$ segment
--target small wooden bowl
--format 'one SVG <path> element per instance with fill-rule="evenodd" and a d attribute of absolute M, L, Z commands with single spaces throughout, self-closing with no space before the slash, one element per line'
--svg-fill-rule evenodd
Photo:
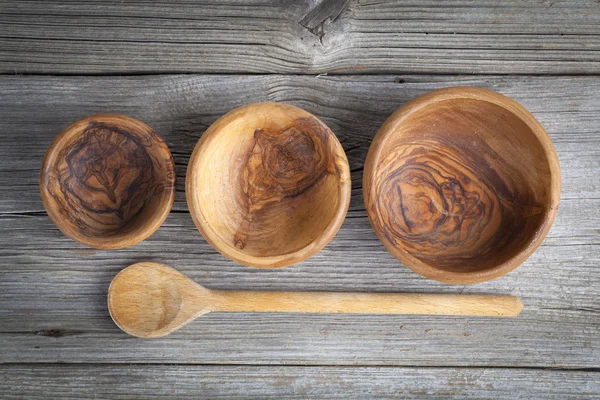
<path fill-rule="evenodd" d="M 190 159 L 186 179 L 186 193 L 188 205 L 195 224 L 202 235 L 220 254 L 247 266 L 271 268 L 288 266 L 301 261 L 317 253 L 333 238 L 343 222 L 349 206 L 351 180 L 347 159 L 341 145 L 329 128 L 312 114 L 291 105 L 276 103 L 256 103 L 232 110 L 212 124 L 198 143 Z"/>
<path fill-rule="evenodd" d="M 175 194 L 175 167 L 170 151 L 164 142 L 150 127 L 139 121 L 123 115 L 96 115 L 79 120 L 68 127 L 57 136 L 47 151 L 41 168 L 40 189 L 43 204 L 51 219 L 62 232 L 81 244 L 100 249 L 118 249 L 127 247 L 146 239 L 164 222 L 172 207 Z"/>
<path fill-rule="evenodd" d="M 403 264 L 423 276 L 444 282 L 465 284 L 489 280 L 505 274 L 523 263 L 543 241 L 553 222 L 558 208 L 561 187 L 559 163 L 553 146 L 545 130 L 527 110 L 514 101 L 493 91 L 469 87 L 455 87 L 427 93 L 406 104 L 389 117 L 377 134 L 368 153 L 363 179 L 365 205 L 373 228 L 387 249 Z"/>

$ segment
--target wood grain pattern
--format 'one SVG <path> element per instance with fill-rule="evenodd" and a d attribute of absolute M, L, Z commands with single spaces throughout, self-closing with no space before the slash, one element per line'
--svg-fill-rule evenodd
<path fill-rule="evenodd" d="M 600 188 L 597 177 L 600 170 L 600 134 L 599 127 L 600 81 L 595 77 L 459 76 L 187 76 L 78 77 L 0 76 L 0 243 L 0 361 L 6 363 L 175 363 L 174 369 L 198 368 L 189 364 L 229 364 L 312 365 L 316 364 L 410 366 L 442 366 L 564 368 L 599 368 L 600 252 Z M 522 266 L 499 279 L 468 286 L 452 286 L 425 279 L 400 265 L 383 247 L 370 226 L 362 200 L 361 183 L 364 161 L 375 132 L 399 105 L 426 91 L 456 85 L 488 87 L 520 102 L 546 127 L 559 155 L 563 176 L 563 190 L 557 219 L 541 247 Z M 189 157 L 202 132 L 227 111 L 253 101 L 290 102 L 318 116 L 335 132 L 346 151 L 352 173 L 353 188 L 350 211 L 339 233 L 320 253 L 295 266 L 277 270 L 254 269 L 233 263 L 213 250 L 199 234 L 187 210 L 183 184 Z M 174 210 L 160 229 L 145 242 L 117 252 L 86 249 L 61 234 L 44 213 L 37 182 L 40 161 L 56 133 L 71 122 L 95 112 L 122 112 L 149 123 L 165 140 L 172 151 L 180 176 Z M 208 288 L 228 290 L 332 291 L 491 294 L 520 296 L 526 307 L 518 319 L 481 319 L 464 317 L 232 314 L 215 313 L 204 316 L 201 322 L 160 340 L 140 341 L 121 332 L 109 317 L 105 297 L 112 278 L 126 265 L 147 259 L 177 266 L 178 270 Z M 584 388 L 587 383 L 566 385 L 561 390 Z M 401 381 L 390 376 L 390 387 Z M 512 368 L 503 382 L 510 382 Z M 85 384 L 73 377 L 73 384 Z"/>
<path fill-rule="evenodd" d="M 600 8 L 596 0 L 546 0 L 531 2 L 512 0 L 495 3 L 483 0 L 405 2 L 364 0 L 340 1 L 287 0 L 283 1 L 246 1 L 230 0 L 208 3 L 199 0 L 107 2 L 99 0 L 87 1 L 38 1 L 4 0 L 0 12 L 0 73 L 50 74 L 211 73 L 370 73 L 597 74 L 600 70 Z"/>
<path fill-rule="evenodd" d="M 254 267 L 285 267 L 306 259 L 321 250 L 337 233 L 347 212 L 350 200 L 350 173 L 346 156 L 334 133 L 313 115 L 299 108 L 287 104 L 273 103 L 255 103 L 231 111 L 212 124 L 196 146 L 190 160 L 186 177 L 186 194 L 190 211 L 199 231 L 216 250 L 233 260 Z"/>
<path fill-rule="evenodd" d="M 143 240 L 153 233 L 165 220 L 173 204 L 175 192 L 175 177 L 174 162 L 164 141 L 146 125 L 129 117 L 118 115 L 96 115 L 75 122 L 60 133 L 50 146 L 43 161 L 40 176 L 40 191 L 44 205 L 54 223 L 68 236 L 81 243 L 95 248 L 110 249 L 124 248 Z"/>
<path fill-rule="evenodd" d="M 155 398 L 178 399 L 184 398 L 237 399 L 407 399 L 492 399 L 512 400 L 519 396 L 542 400 L 557 399 L 571 399 L 576 400 L 597 398 L 600 390 L 596 373 L 589 371 L 563 371 L 547 369 L 456 368 L 333 367 L 275 366 L 126 365 L 0 365 L 0 389 L 5 399 L 62 399 L 105 398 L 120 399 Z"/>
<path fill-rule="evenodd" d="M 388 118 L 373 140 L 365 165 L 363 180 L 365 206 L 374 229 L 388 250 L 406 266 L 427 277 L 450 283 L 475 283 L 499 277 L 519 266 L 543 241 L 557 213 L 561 187 L 560 168 L 555 150 L 545 130 L 531 114 L 516 102 L 493 91 L 471 87 L 456 87 L 429 92 L 407 103 Z"/>
<path fill-rule="evenodd" d="M 600 250 L 600 184 L 599 77 L 561 76 L 600 73 L 600 8 L 596 0 L 491 1 L 486 0 L 432 1 L 217 1 L 35 1 L 5 0 L 0 3 L 0 73 L 67 75 L 193 73 L 398 74 L 402 76 L 191 76 L 0 76 L 0 393 L 7 398 L 200 398 L 502 398 L 598 398 Z M 361 191 L 362 165 L 375 131 L 399 105 L 424 92 L 453 84 L 491 88 L 524 104 L 547 129 L 560 157 L 564 184 L 558 217 L 542 246 L 523 266 L 499 279 L 469 286 L 450 286 L 426 280 L 404 268 L 385 250 L 369 226 Z M 349 215 L 339 233 L 322 252 L 298 265 L 280 270 L 258 270 L 238 265 L 217 254 L 199 235 L 186 209 L 184 179 L 189 156 L 202 131 L 230 109 L 258 101 L 286 101 L 316 114 L 336 133 L 345 148 L 352 172 L 353 190 Z M 116 253 L 83 248 L 60 233 L 44 213 L 38 190 L 39 163 L 55 134 L 73 121 L 97 112 L 126 113 L 147 122 L 168 141 L 177 165 L 179 181 L 173 214 L 149 240 Z M 113 276 L 126 265 L 146 259 L 172 264 L 201 284 L 214 289 L 377 291 L 510 294 L 521 296 L 528 307 L 517 320 L 479 320 L 462 317 L 436 318 L 417 316 L 336 316 L 209 313 L 198 325 L 153 342 L 129 338 L 115 327 L 106 310 L 106 291 Z M 308 364 L 385 365 L 371 368 L 299 366 Z M 520 366 L 532 368 L 488 368 L 484 366 Z M 179 365 L 129 365 L 137 362 Z M 554 75 L 549 77 L 517 76 L 513 74 Z M 193 365 L 189 363 L 254 365 Z M 62 363 L 120 363 L 117 365 Z"/>
<path fill-rule="evenodd" d="M 523 305 L 517 297 L 506 296 L 427 294 L 303 292 L 249 291 L 234 291 L 212 290 L 203 287 L 168 265 L 151 262 L 141 262 L 129 266 L 118 273 L 112 281 L 108 291 L 108 306 L 112 319 L 122 330 L 131 335 L 143 338 L 157 338 L 167 336 L 201 316 L 211 312 L 231 312 L 355 314 L 393 314 L 452 315 L 514 317 L 522 311 Z"/>

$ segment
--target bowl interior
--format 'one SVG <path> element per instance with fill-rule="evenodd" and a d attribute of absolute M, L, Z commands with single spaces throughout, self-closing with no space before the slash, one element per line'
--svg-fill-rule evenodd
<path fill-rule="evenodd" d="M 547 220 L 552 201 L 551 196 L 552 179 L 550 165 L 544 146 L 528 124 L 508 109 L 491 102 L 468 98 L 455 98 L 431 103 L 407 115 L 385 141 L 373 177 L 373 187 L 377 194 L 374 204 L 376 228 L 387 244 L 397 249 L 408 264 L 419 264 L 437 270 L 461 273 L 479 272 L 493 269 L 507 262 L 530 245 Z"/>
<path fill-rule="evenodd" d="M 162 223 L 173 202 L 175 177 L 173 160 L 164 142 L 150 128 L 138 121 L 122 116 L 98 116 L 80 121 L 67 128 L 52 145 L 48 152 L 42 168 L 42 194 L 50 215 L 56 224 L 71 237 L 85 244 L 101 248 L 121 247 L 119 243 L 125 246 L 144 239 Z"/>
<path fill-rule="evenodd" d="M 261 103 L 247 106 L 229 113 L 213 124 L 196 149 L 189 167 L 195 171 L 188 175 L 188 202 L 192 214 L 200 213 L 201 217 L 195 219 L 201 232 L 222 253 L 239 262 L 255 266 L 284 266 L 294 262 L 282 262 L 278 265 L 260 265 L 259 257 L 280 257 L 311 248 L 301 259 L 311 255 L 325 245 L 337 231 L 347 210 L 350 187 L 348 166 L 342 147 L 330 130 L 312 115 L 296 107 L 274 103 Z"/>

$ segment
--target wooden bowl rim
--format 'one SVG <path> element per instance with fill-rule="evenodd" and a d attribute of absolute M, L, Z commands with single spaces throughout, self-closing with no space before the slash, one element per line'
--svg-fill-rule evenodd
<path fill-rule="evenodd" d="M 80 119 L 69 125 L 58 134 L 47 149 L 41 166 L 39 182 L 41 196 L 43 205 L 51 220 L 62 233 L 79 243 L 94 248 L 104 250 L 113 250 L 125 248 L 136 244 L 148 238 L 163 224 L 170 212 L 174 202 L 176 190 L 175 164 L 168 147 L 162 139 L 154 130 L 144 123 L 134 118 L 120 114 L 95 114 Z M 50 165 L 54 163 L 61 149 L 77 135 L 81 133 L 86 125 L 92 121 L 110 122 L 114 124 L 115 120 L 138 126 L 142 129 L 153 131 L 155 135 L 162 140 L 157 144 L 161 154 L 165 156 L 161 161 L 168 164 L 169 169 L 173 171 L 174 183 L 168 194 L 167 202 L 153 214 L 151 218 L 142 225 L 140 229 L 127 234 L 102 237 L 91 237 L 83 234 L 77 230 L 72 228 L 70 224 L 65 224 L 61 215 L 50 206 L 54 201 L 44 184 L 45 176 Z"/>
<path fill-rule="evenodd" d="M 215 121 L 205 132 L 196 145 L 189 162 L 186 174 L 186 195 L 188 207 L 193 220 L 198 230 L 207 242 L 222 255 L 242 265 L 259 268 L 280 268 L 289 266 L 305 260 L 320 251 L 330 242 L 340 229 L 349 208 L 351 191 L 351 181 L 348 161 L 344 149 L 334 133 L 327 125 L 311 113 L 301 108 L 289 104 L 276 102 L 260 102 L 245 105 L 234 109 L 228 112 Z M 196 184 L 198 171 L 197 164 L 212 141 L 217 140 L 220 130 L 236 121 L 237 115 L 255 107 L 255 112 L 264 108 L 268 114 L 268 108 L 275 107 L 288 108 L 314 118 L 325 127 L 334 145 L 335 153 L 341 175 L 338 184 L 339 203 L 337 211 L 327 228 L 320 235 L 307 245 L 298 250 L 274 256 L 255 256 L 244 253 L 225 241 L 217 234 L 204 214 L 200 205 Z"/>
<path fill-rule="evenodd" d="M 561 176 L 559 162 L 556 152 L 547 132 L 531 113 L 514 100 L 494 91 L 482 88 L 465 86 L 456 86 L 427 92 L 406 103 L 394 112 L 384 123 L 378 131 L 374 138 L 367 155 L 363 176 L 363 191 L 364 201 L 368 216 L 375 232 L 388 251 L 405 266 L 424 277 L 447 283 L 466 284 L 482 282 L 499 277 L 511 271 L 523 263 L 540 246 L 550 229 L 555 219 L 560 201 L 561 183 Z M 548 202 L 549 207 L 538 230 L 534 234 L 526 247 L 522 249 L 507 261 L 495 267 L 483 271 L 457 272 L 443 270 L 435 268 L 411 255 L 403 249 L 395 246 L 387 241 L 384 235 L 379 232 L 374 223 L 371 211 L 376 195 L 372 190 L 372 186 L 381 154 L 385 147 L 387 140 L 410 115 L 436 103 L 454 99 L 469 99 L 488 102 L 505 109 L 525 123 L 540 142 L 549 165 L 551 180 Z"/>

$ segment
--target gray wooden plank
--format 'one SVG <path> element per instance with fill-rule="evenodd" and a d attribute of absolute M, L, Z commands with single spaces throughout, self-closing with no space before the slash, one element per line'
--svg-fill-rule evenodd
<path fill-rule="evenodd" d="M 516 99 L 531 111 L 547 129 L 557 149 L 562 167 L 563 183 L 563 198 L 600 198 L 598 179 L 589 173 L 599 167 L 600 128 L 598 124 L 600 81 L 597 77 L 531 77 L 391 76 L 312 77 L 308 76 L 210 76 L 72 77 L 68 78 L 7 76 L 0 79 L 0 171 L 9 173 L 0 174 L 0 187 L 12 187 L 0 195 L 0 212 L 34 212 L 43 210 L 37 188 L 38 170 L 45 150 L 56 134 L 70 123 L 89 114 L 111 112 L 128 114 L 148 123 L 164 137 L 174 154 L 178 176 L 178 193 L 175 210 L 187 211 L 183 190 L 186 167 L 191 151 L 204 130 L 220 116 L 233 108 L 255 101 L 285 101 L 302 107 L 322 118 L 339 137 L 347 153 L 353 173 L 353 189 L 352 210 L 362 210 L 361 186 L 362 166 L 371 140 L 378 128 L 395 109 L 408 100 L 428 90 L 455 85 L 470 85 L 491 88 Z"/>
<path fill-rule="evenodd" d="M 600 7 L 596 0 L 544 0 L 535 2 L 474 0 L 409 2 L 401 1 L 262 0 L 246 1 L 232 0 L 209 3 L 197 0 L 159 1 L 32 1 L 2 0 L 0 10 L 0 73 L 91 74 L 167 73 L 182 72 L 211 73 L 366 73 L 448 72 L 459 73 L 483 73 L 587 74 L 600 72 Z"/>
<path fill-rule="evenodd" d="M 276 271 L 256 270 L 227 261 L 204 243 L 186 214 L 174 214 L 152 239 L 134 247 L 120 252 L 99 252 L 83 249 L 59 235 L 48 220 L 10 223 L 3 232 L 2 269 L 0 276 L 0 346 L 3 350 L 0 359 L 4 362 L 140 362 L 175 363 L 402 365 L 519 366 L 566 368 L 596 368 L 600 366 L 600 305 L 597 293 L 600 282 L 598 245 L 542 246 L 528 262 L 505 277 L 494 281 L 465 287 L 439 284 L 419 277 L 401 266 L 382 248 L 368 226 L 352 227 L 357 219 L 348 220 L 339 235 L 322 253 L 299 265 Z M 360 316 L 265 314 L 210 314 L 169 337 L 146 341 L 127 336 L 114 325 L 107 312 L 106 294 L 111 278 L 123 267 L 134 262 L 148 259 L 168 263 L 207 287 L 224 289 L 393 291 L 467 293 L 501 293 L 519 295 L 527 307 L 517 319 L 408 316 Z"/>
<path fill-rule="evenodd" d="M 0 85 L 0 244 L 0 362 L 123 362 L 263 364 L 482 366 L 516 366 L 569 368 L 600 368 L 600 269 L 600 192 L 599 80 L 593 77 L 342 76 L 338 77 L 279 76 L 18 77 L 3 76 Z M 459 84 L 490 87 L 514 98 L 529 108 L 548 130 L 557 148 L 563 171 L 563 192 L 557 220 L 541 248 L 522 266 L 501 279 L 470 286 L 452 286 L 423 279 L 397 263 L 377 239 L 370 226 L 362 204 L 360 182 L 363 160 L 373 135 L 388 115 L 406 100 L 431 89 Z M 226 111 L 249 101 L 288 101 L 315 113 L 330 125 L 342 141 L 350 159 L 354 185 L 351 212 L 335 239 L 320 253 L 299 265 L 279 270 L 257 270 L 227 261 L 206 244 L 197 232 L 185 207 L 182 182 L 189 154 L 204 129 Z M 145 242 L 121 251 L 99 251 L 83 248 L 62 235 L 43 212 L 37 191 L 37 174 L 44 150 L 57 132 L 73 120 L 94 112 L 122 112 L 144 120 L 162 134 L 176 156 L 180 185 L 176 208 L 159 231 Z M 106 291 L 113 276 L 127 264 L 147 259 L 168 263 L 207 287 L 225 289 L 446 292 L 515 294 L 522 297 L 527 309 L 518 319 L 406 316 L 368 316 L 225 314 L 211 314 L 167 338 L 147 342 L 126 336 L 111 321 L 106 308 Z"/>
<path fill-rule="evenodd" d="M 4 399 L 82 399 L 86 398 L 103 399 L 205 398 L 216 399 L 386 399 L 498 399 L 533 398 L 541 400 L 554 399 L 587 399 L 600 398 L 600 382 L 598 373 L 581 371 L 563 371 L 536 369 L 415 368 L 347 367 L 293 367 L 237 366 L 119 365 L 85 366 L 63 365 L 0 365 L 0 392 Z"/>

